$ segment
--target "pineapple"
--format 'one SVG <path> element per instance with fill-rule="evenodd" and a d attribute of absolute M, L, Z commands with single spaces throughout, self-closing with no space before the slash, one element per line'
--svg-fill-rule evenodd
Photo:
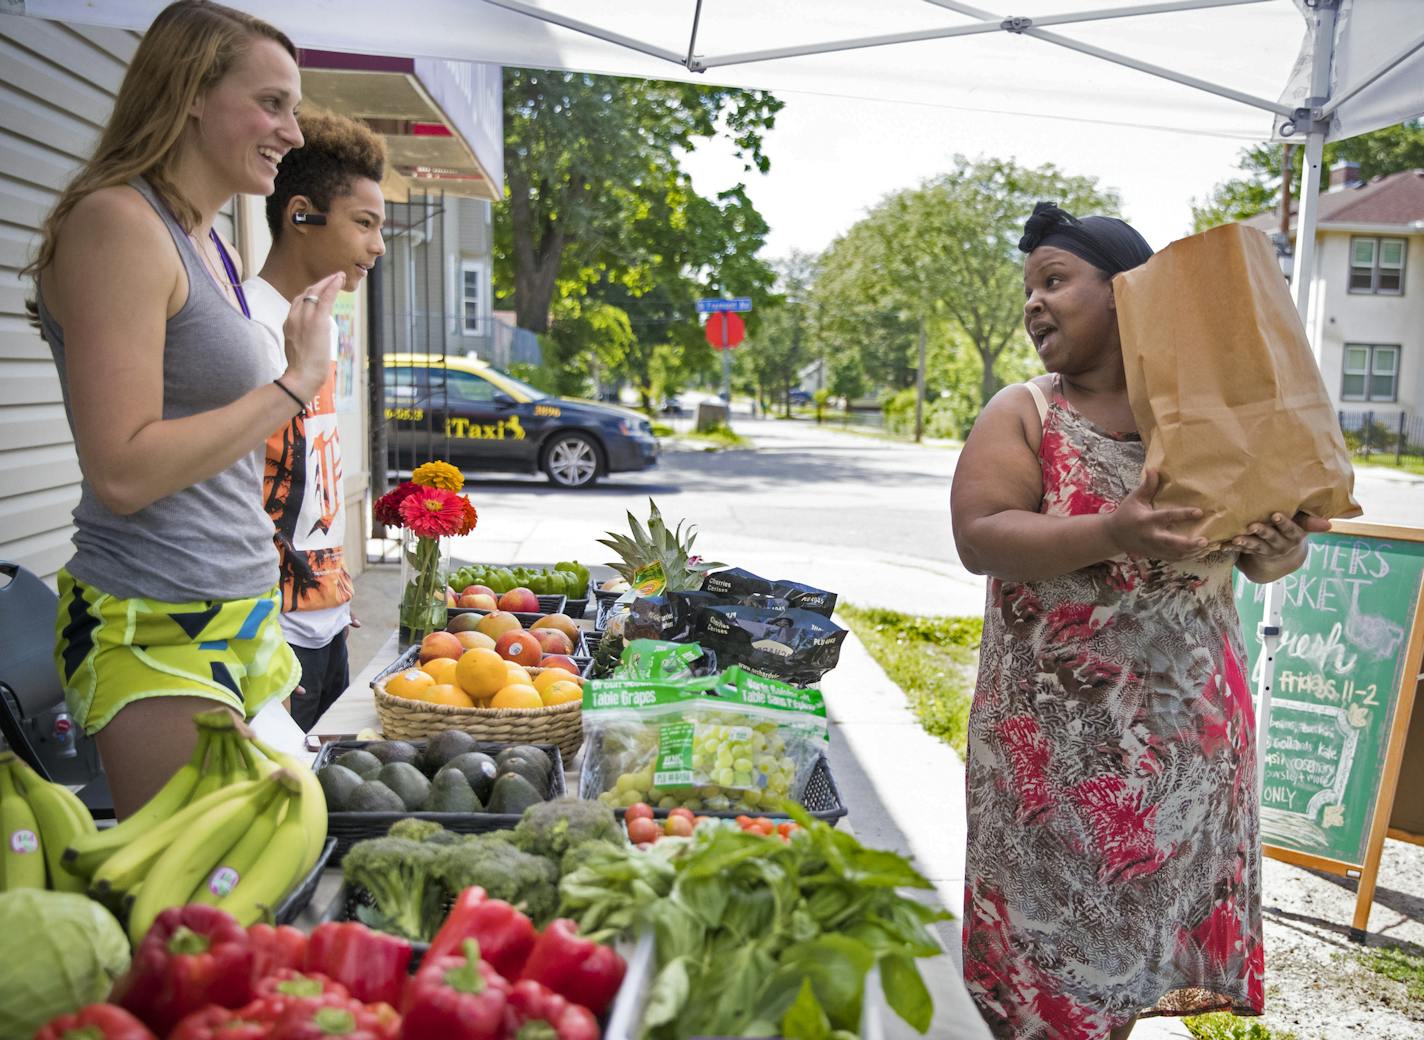
<path fill-rule="evenodd" d="M 609 532 L 607 538 L 597 540 L 618 554 L 622 561 L 609 565 L 635 589 L 650 581 L 661 581 L 661 587 L 648 588 L 644 594 L 657 594 L 663 591 L 695 591 L 700 589 L 705 572 L 725 567 L 720 563 L 704 561 L 690 553 L 696 536 L 696 526 L 688 523 L 685 538 L 683 532 L 684 519 L 671 531 L 667 528 L 655 502 L 650 498 L 650 515 L 645 529 L 630 511 L 628 517 L 631 536 Z"/>

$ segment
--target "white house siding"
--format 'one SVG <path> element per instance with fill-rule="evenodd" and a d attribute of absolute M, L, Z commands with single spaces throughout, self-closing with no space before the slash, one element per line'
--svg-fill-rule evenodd
<path fill-rule="evenodd" d="M 49 350 L 25 316 L 25 299 L 33 294 L 33 282 L 18 275 L 36 249 L 38 231 L 59 193 L 93 149 L 140 36 L 132 32 L 0 14 L 0 238 L 0 559 L 19 563 L 50 581 L 72 554 L 70 512 L 78 500 L 80 473 L 63 407 L 59 384 Z M 233 223 L 226 214 L 217 224 L 220 232 L 233 239 Z"/>
<path fill-rule="evenodd" d="M 1350 231 L 1332 229 L 1321 234 L 1318 249 L 1321 296 L 1315 302 L 1311 320 L 1318 338 L 1321 369 L 1331 398 L 1338 409 L 1349 411 L 1374 411 L 1383 423 L 1403 411 L 1413 416 L 1424 414 L 1424 235 L 1402 233 L 1406 229 L 1396 228 L 1362 228 Z M 1357 235 L 1406 238 L 1408 244 L 1402 296 L 1348 292 L 1351 238 Z M 1341 400 L 1345 344 L 1397 344 L 1401 347 L 1397 402 Z"/>

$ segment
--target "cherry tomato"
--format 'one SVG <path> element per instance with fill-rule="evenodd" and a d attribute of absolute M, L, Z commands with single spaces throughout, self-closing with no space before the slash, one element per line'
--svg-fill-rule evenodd
<path fill-rule="evenodd" d="M 773 824 L 769 819 L 763 818 L 759 818 L 752 823 L 747 829 L 752 832 L 765 836 L 772 836 L 775 832 L 775 828 Z"/>
<path fill-rule="evenodd" d="M 701 827 L 703 824 L 711 822 L 713 818 L 705 816 L 696 816 L 694 823 L 695 827 Z"/>
<path fill-rule="evenodd" d="M 654 812 L 649 804 L 641 802 L 637 802 L 627 808 L 625 815 L 625 821 L 629 822 L 641 818 L 653 818 Z"/>
<path fill-rule="evenodd" d="M 735 817 L 735 822 L 739 828 L 745 830 L 748 824 L 752 823 L 752 818 L 743 814 Z"/>
<path fill-rule="evenodd" d="M 656 822 L 650 818 L 641 817 L 627 820 L 627 830 L 630 841 L 635 844 L 650 843 L 656 841 L 662 834 Z"/>
<path fill-rule="evenodd" d="M 686 816 L 669 814 L 665 826 L 666 833 L 671 836 L 688 837 L 694 832 L 694 822 Z"/>
<path fill-rule="evenodd" d="M 670 810 L 669 814 L 669 818 L 681 816 L 686 818 L 690 822 L 695 822 L 695 816 L 691 809 L 680 806 Z"/>
<path fill-rule="evenodd" d="M 789 821 L 780 823 L 776 827 L 776 833 L 784 839 L 789 839 L 790 834 L 798 828 L 798 825 L 794 822 Z"/>

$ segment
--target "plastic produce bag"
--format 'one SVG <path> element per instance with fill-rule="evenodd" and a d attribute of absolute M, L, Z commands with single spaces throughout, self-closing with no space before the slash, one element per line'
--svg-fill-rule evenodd
<path fill-rule="evenodd" d="M 713 656 L 696 643 L 680 643 L 647 639 L 637 639 L 628 643 L 622 650 L 615 678 L 632 679 L 676 680 L 704 676 L 715 668 Z"/>
<path fill-rule="evenodd" d="M 781 606 L 812 611 L 828 618 L 833 614 L 838 594 L 786 579 L 766 579 L 738 567 L 707 574 L 702 585 L 703 592 L 715 594 L 722 603 L 740 603 L 748 605 L 772 607 Z"/>
<path fill-rule="evenodd" d="M 800 801 L 812 771 L 829 744 L 825 705 L 819 691 L 799 689 L 731 667 L 719 676 L 672 681 L 626 679 L 590 682 L 584 701 L 583 720 L 587 742 L 579 793 L 614 807 L 625 807 L 641 801 L 662 809 L 682 805 L 698 811 L 759 811 L 776 808 L 782 799 Z"/>
<path fill-rule="evenodd" d="M 798 686 L 806 686 L 817 682 L 838 663 L 840 648 L 847 632 L 826 617 L 808 610 L 767 608 L 741 605 L 705 607 L 699 614 L 693 637 L 703 646 L 713 651 L 722 665 L 739 665 L 755 673 Z"/>

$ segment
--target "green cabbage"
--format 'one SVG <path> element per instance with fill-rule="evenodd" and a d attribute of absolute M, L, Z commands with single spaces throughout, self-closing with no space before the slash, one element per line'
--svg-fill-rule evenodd
<path fill-rule="evenodd" d="M 26 889 L 0 894 L 0 965 L 4 965 L 6 979 L 0 990 L 0 1037 L 29 1037 L 50 1020 L 91 1003 L 105 1001 L 116 978 L 128 969 L 131 958 L 129 941 L 116 919 L 103 907 L 81 894 Z"/>

